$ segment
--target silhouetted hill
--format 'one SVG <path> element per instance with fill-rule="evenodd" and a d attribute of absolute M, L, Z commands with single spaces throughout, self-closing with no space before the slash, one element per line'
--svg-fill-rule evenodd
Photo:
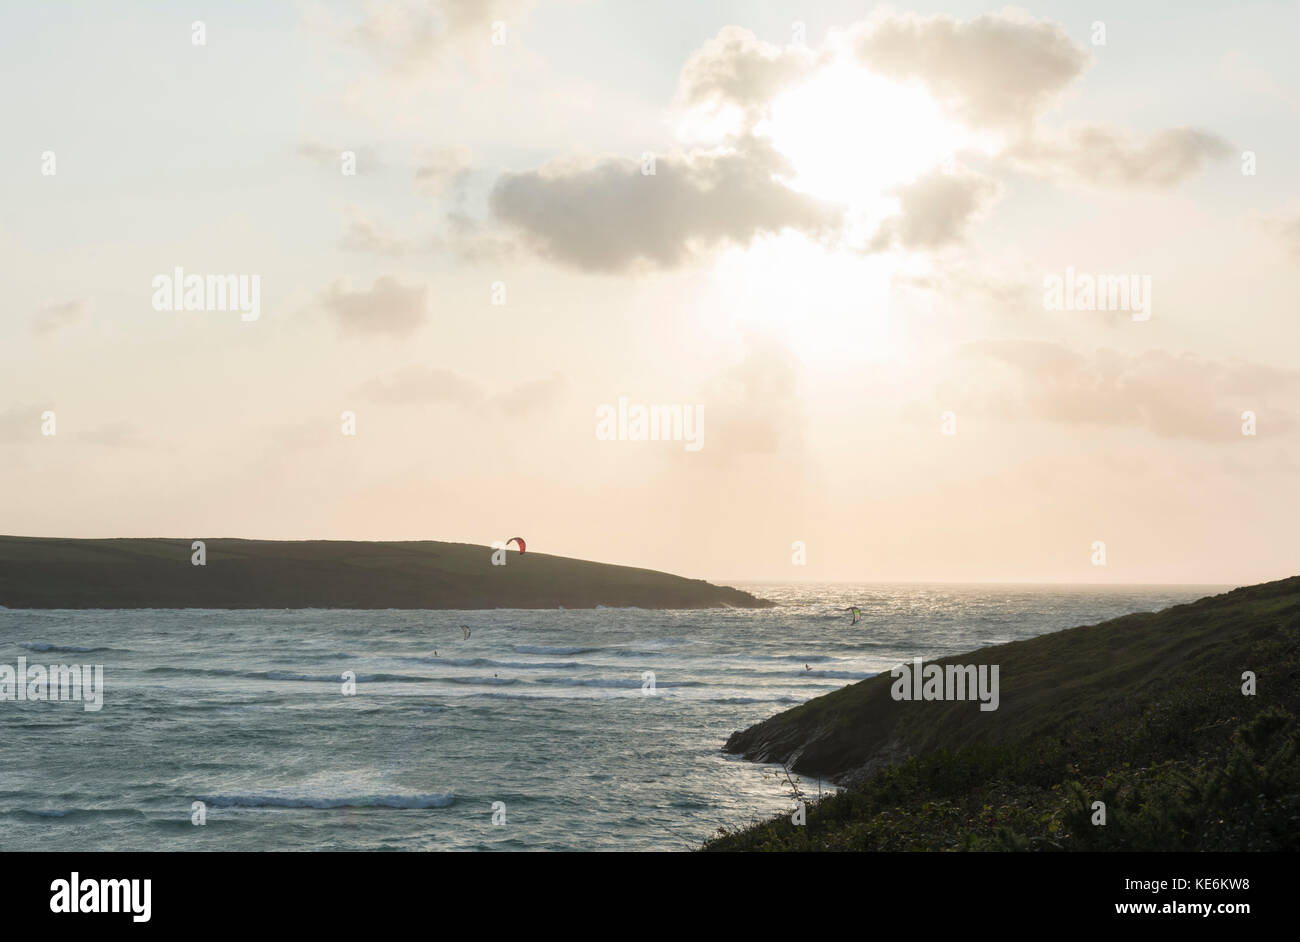
<path fill-rule="evenodd" d="M 64 539 L 0 536 L 0 604 L 12 608 L 311 608 L 420 609 L 644 607 L 649 608 L 765 607 L 773 604 L 740 590 L 649 570 L 565 558 L 534 552 L 508 552 L 506 566 L 491 566 L 491 547 L 430 541 L 392 542 L 206 540 L 206 566 L 191 565 L 191 539 Z"/>

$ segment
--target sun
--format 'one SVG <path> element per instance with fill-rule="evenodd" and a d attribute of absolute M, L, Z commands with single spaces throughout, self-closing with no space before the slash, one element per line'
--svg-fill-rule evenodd
<path fill-rule="evenodd" d="M 779 176 L 782 184 L 840 208 L 842 224 L 833 239 L 818 238 L 794 231 L 766 235 L 720 253 L 713 263 L 708 294 L 715 309 L 726 313 L 729 328 L 760 331 L 779 338 L 808 364 L 854 368 L 905 357 L 908 340 L 889 307 L 895 278 L 924 271 L 928 262 L 904 253 L 866 250 L 883 220 L 899 212 L 898 188 L 927 173 L 943 171 L 963 150 L 986 150 L 985 143 L 948 115 L 923 88 L 886 79 L 846 60 L 827 65 L 774 100 L 750 132 L 767 141 L 788 161 L 789 173 Z"/>
<path fill-rule="evenodd" d="M 977 144 L 972 134 L 961 124 L 951 119 L 924 89 L 886 79 L 843 61 L 827 67 L 777 98 L 755 132 L 767 138 L 789 160 L 794 173 L 788 184 L 801 191 L 859 212 L 877 208 L 888 199 L 889 191 L 929 171 L 937 170 L 960 150 Z"/>

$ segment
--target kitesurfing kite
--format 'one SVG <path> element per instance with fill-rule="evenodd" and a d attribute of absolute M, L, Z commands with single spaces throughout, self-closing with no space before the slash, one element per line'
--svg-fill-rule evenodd
<path fill-rule="evenodd" d="M 507 541 L 505 545 L 508 547 L 511 542 L 517 542 L 519 546 L 519 551 L 522 556 L 526 551 L 526 545 L 524 539 L 520 537 L 514 537 Z"/>
<path fill-rule="evenodd" d="M 468 640 L 471 634 L 471 630 L 467 626 L 463 625 L 461 627 L 464 634 L 463 640 Z"/>
<path fill-rule="evenodd" d="M 851 611 L 853 618 L 851 625 L 856 625 L 859 621 L 860 609 L 856 607 L 851 607 L 846 610 Z"/>

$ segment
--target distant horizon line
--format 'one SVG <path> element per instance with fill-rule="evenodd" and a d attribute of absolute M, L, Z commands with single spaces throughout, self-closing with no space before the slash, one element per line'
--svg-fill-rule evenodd
<path fill-rule="evenodd" d="M 1117 587 L 1153 587 L 1234 588 L 1276 581 L 1279 579 L 1265 579 L 1254 582 L 1153 582 L 1145 581 L 1123 582 L 1095 582 L 1044 580 L 927 580 L 905 579 L 883 580 L 826 580 L 808 579 L 790 580 L 770 579 L 716 578 L 707 581 L 724 582 L 728 584 L 763 585 L 921 585 L 944 586 L 1034 586 Z"/>

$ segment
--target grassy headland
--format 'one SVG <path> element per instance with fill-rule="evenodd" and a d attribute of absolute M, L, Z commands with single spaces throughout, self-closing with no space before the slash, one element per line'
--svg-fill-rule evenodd
<path fill-rule="evenodd" d="M 842 792 L 808 805 L 806 826 L 794 826 L 788 816 L 720 834 L 705 845 L 707 850 L 1298 850 L 1300 843 L 1300 577 L 1236 590 L 1155 613 L 1136 614 L 933 662 L 1000 665 L 1000 707 L 983 713 L 975 702 L 894 701 L 887 672 L 779 714 L 729 738 L 725 750 L 844 784 Z M 1245 671 L 1256 674 L 1257 696 L 1242 695 Z M 1105 802 L 1106 825 L 1093 824 L 1096 801 Z"/>
<path fill-rule="evenodd" d="M 347 608 L 376 609 L 591 608 L 598 605 L 653 608 L 766 607 L 772 603 L 736 589 L 649 570 L 565 558 L 534 552 L 508 552 L 506 566 L 492 566 L 490 546 L 437 542 L 264 541 L 236 539 L 206 539 L 206 566 L 191 565 L 191 539 L 64 539 L 0 536 L 0 604 L 12 608 Z"/>

